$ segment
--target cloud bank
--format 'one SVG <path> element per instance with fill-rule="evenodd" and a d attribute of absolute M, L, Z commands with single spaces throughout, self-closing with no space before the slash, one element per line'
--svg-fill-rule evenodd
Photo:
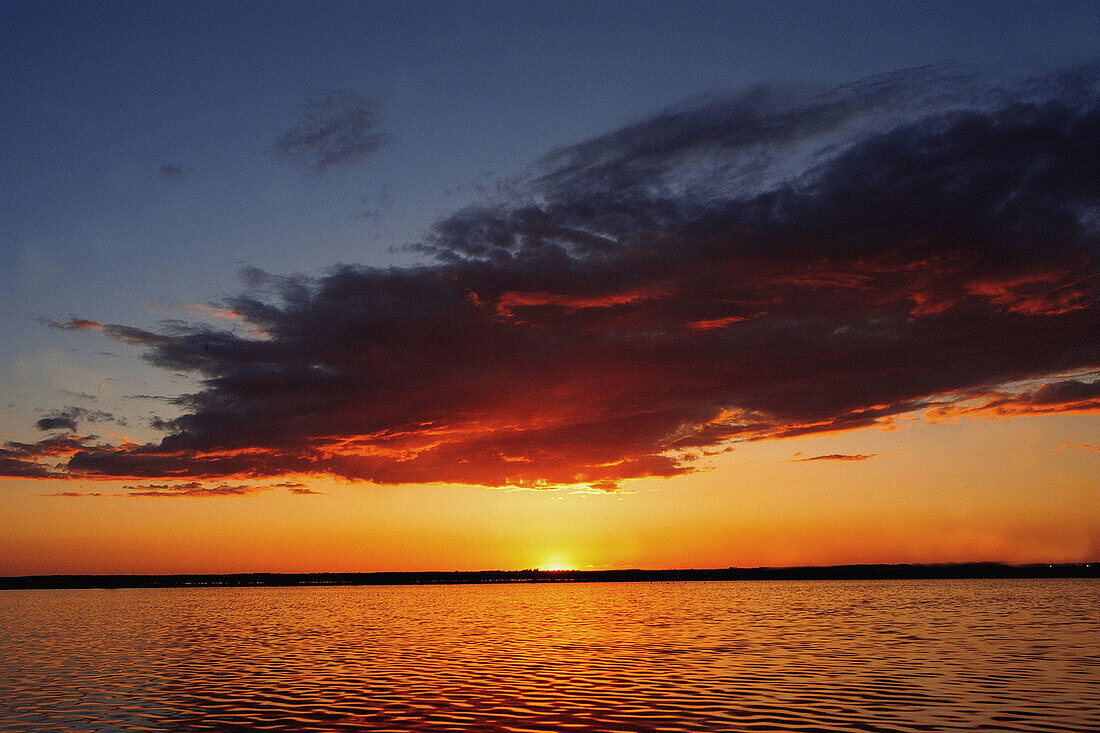
<path fill-rule="evenodd" d="M 311 280 L 248 272 L 246 292 L 223 303 L 248 331 L 174 322 L 155 332 L 80 318 L 54 324 L 139 345 L 154 365 L 199 376 L 202 388 L 177 400 L 183 414 L 161 422 L 163 441 L 144 445 L 106 445 L 78 436 L 0 448 L 0 469 L 13 476 L 192 480 L 321 474 L 387 484 L 433 482 L 536 487 L 582 484 L 612 490 L 623 479 L 690 473 L 698 458 L 737 442 L 882 426 L 902 414 L 994 416 L 1100 410 L 1100 270 L 1100 67 L 1094 65 L 1004 88 L 925 70 L 894 74 L 811 94 L 759 88 L 741 97 L 687 104 L 547 156 L 491 203 L 456 212 L 417 246 L 429 264 L 389 269 L 342 267 Z M 336 144 L 343 118 L 328 101 L 316 110 L 318 134 L 290 133 L 280 145 L 319 170 L 359 154 L 357 144 Z"/>

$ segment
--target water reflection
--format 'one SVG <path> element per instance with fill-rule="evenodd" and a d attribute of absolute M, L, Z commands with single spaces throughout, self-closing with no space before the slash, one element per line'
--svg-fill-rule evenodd
<path fill-rule="evenodd" d="M 0 594 L 0 726 L 4 730 L 580 731 L 794 730 L 803 731 L 1033 730 L 1100 731 L 1100 583 L 1094 580 L 735 582 L 400 587 L 218 588 L 117 590 L 7 591 Z"/>

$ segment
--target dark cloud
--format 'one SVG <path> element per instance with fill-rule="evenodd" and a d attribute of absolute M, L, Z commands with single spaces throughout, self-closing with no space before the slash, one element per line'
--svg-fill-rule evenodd
<path fill-rule="evenodd" d="M 93 423 L 110 422 L 115 422 L 121 425 L 126 425 L 125 421 L 107 412 L 71 406 L 63 409 L 52 411 L 35 422 L 37 429 L 44 431 L 55 430 L 65 430 L 76 433 L 78 421 L 84 421 Z"/>
<path fill-rule="evenodd" d="M 159 443 L 118 447 L 84 442 L 58 471 L 75 478 L 213 479 L 325 474 L 380 483 L 451 483 L 537 487 L 583 484 L 611 490 L 623 479 L 688 473 L 697 459 L 739 442 L 881 426 L 905 413 L 999 415 L 1097 411 L 1100 368 L 1100 96 L 1095 65 L 1005 90 L 926 70 L 895 74 L 820 93 L 757 90 L 743 97 L 682 106 L 546 157 L 527 176 L 504 187 L 501 200 L 447 217 L 417 248 L 434 262 L 405 269 L 338 268 L 315 280 L 246 272 L 247 292 L 224 302 L 249 331 L 175 323 L 155 332 L 77 319 L 54 324 L 142 346 L 153 365 L 201 378 L 201 389 L 176 400 L 183 414 L 159 424 L 170 433 Z"/>
<path fill-rule="evenodd" d="M 36 421 L 36 427 L 40 430 L 66 430 L 75 432 L 77 428 L 75 419 L 62 415 L 57 415 L 50 417 L 44 417 Z"/>
<path fill-rule="evenodd" d="M 160 175 L 167 180 L 172 181 L 177 181 L 182 179 L 191 172 L 191 168 L 182 168 L 172 165 L 166 164 L 162 164 L 158 170 Z"/>
<path fill-rule="evenodd" d="M 41 495 L 45 497 L 58 497 L 71 498 L 94 497 L 100 497 L 104 495 L 97 492 L 90 493 L 80 492 L 63 491 L 61 492 L 57 492 Z"/>
<path fill-rule="evenodd" d="M 353 94 L 344 94 L 312 100 L 298 106 L 298 118 L 294 127 L 275 140 L 272 149 L 279 158 L 314 173 L 323 173 L 335 167 L 365 164 L 393 139 L 378 130 L 377 104 L 373 99 Z"/>
<path fill-rule="evenodd" d="M 790 459 L 794 462 L 829 461 L 865 461 L 879 454 L 827 454 L 804 458 L 797 457 Z"/>

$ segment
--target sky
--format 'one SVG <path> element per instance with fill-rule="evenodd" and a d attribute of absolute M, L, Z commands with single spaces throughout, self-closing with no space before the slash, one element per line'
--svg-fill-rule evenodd
<path fill-rule="evenodd" d="M 782 3 L 9 3 L 0 11 L 0 574 L 731 567 L 886 562 L 1076 562 L 1100 559 L 1100 2 Z"/>

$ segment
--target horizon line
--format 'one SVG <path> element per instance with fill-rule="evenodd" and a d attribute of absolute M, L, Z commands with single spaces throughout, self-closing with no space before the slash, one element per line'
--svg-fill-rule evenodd
<path fill-rule="evenodd" d="M 1038 578 L 1100 578 L 1100 562 L 1022 563 L 980 561 L 937 563 L 864 563 L 818 566 L 772 566 L 711 568 L 647 569 L 642 568 L 597 570 L 528 568 L 523 570 L 315 572 L 293 573 L 267 572 L 129 574 L 51 574 L 0 576 L 0 589 L 60 589 L 194 587 L 273 587 L 363 585 L 425 585 L 569 582 L 665 582 L 701 580 L 892 580 Z"/>

